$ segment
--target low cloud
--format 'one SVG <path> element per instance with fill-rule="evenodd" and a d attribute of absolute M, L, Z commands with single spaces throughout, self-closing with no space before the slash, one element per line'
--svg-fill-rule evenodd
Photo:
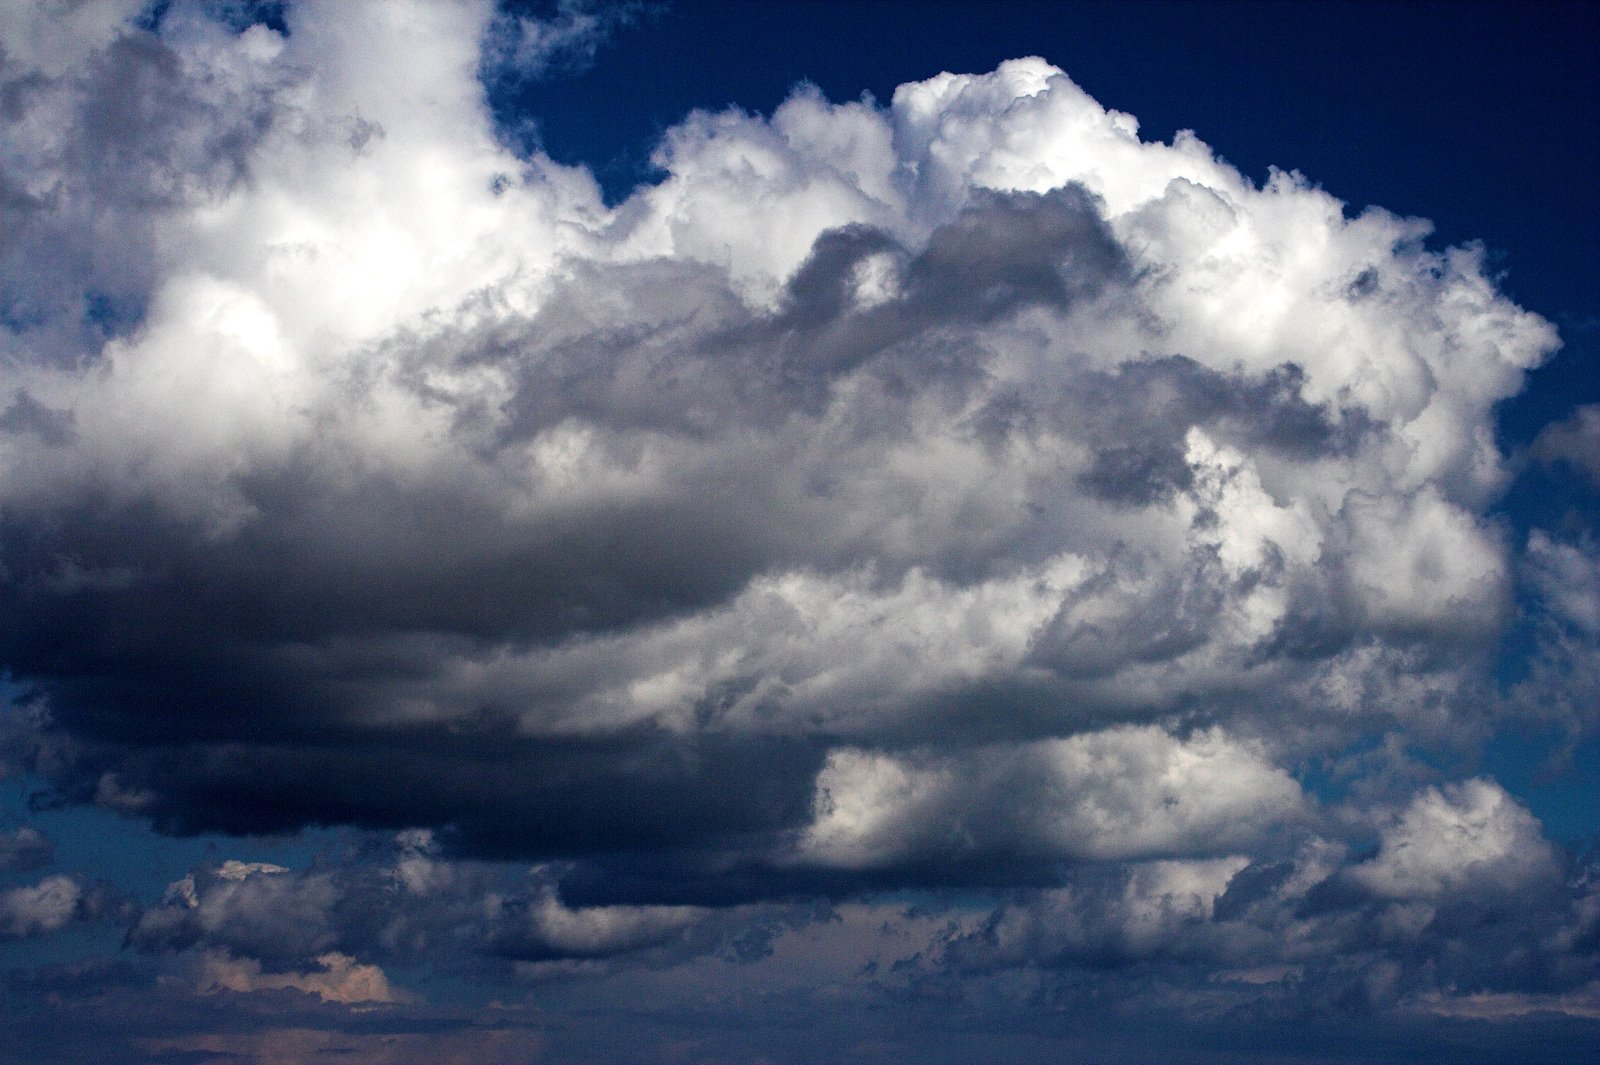
<path fill-rule="evenodd" d="M 379 967 L 357 963 L 348 956 L 332 951 L 316 958 L 321 971 L 264 973 L 260 963 L 251 959 L 233 958 L 225 952 L 217 951 L 203 955 L 197 987 L 203 993 L 222 991 L 249 993 L 258 991 L 290 989 L 315 995 L 327 1002 L 350 1004 L 359 1003 L 385 1003 L 397 1001 L 399 997 Z"/>
<path fill-rule="evenodd" d="M 949 861 L 1019 853 L 1052 858 L 1123 859 L 1182 853 L 1218 853 L 1256 842 L 1272 828 L 1292 822 L 1305 809 L 1298 784 L 1255 752 L 1214 731 L 1183 741 L 1151 727 L 1082 735 L 1068 740 L 1041 741 L 1019 748 L 990 748 L 955 759 L 903 759 L 847 749 L 834 752 L 818 778 L 813 821 L 801 839 L 800 859 L 854 868 L 921 859 Z"/>
<path fill-rule="evenodd" d="M 0 831 L 0 872 L 24 871 L 38 868 L 50 864 L 53 859 L 54 847 L 49 838 L 31 826 L 22 826 L 13 830 Z"/>
<path fill-rule="evenodd" d="M 104 882 L 87 882 L 77 875 L 52 874 L 32 883 L 0 890 L 0 939 L 27 939 L 55 933 L 79 923 L 110 919 L 125 919 L 129 911 L 128 903 Z"/>
<path fill-rule="evenodd" d="M 1430 788 L 1415 798 L 1395 822 L 1382 831 L 1377 856 L 1349 870 L 1351 879 L 1378 897 L 1427 900 L 1478 889 L 1505 895 L 1552 880 L 1556 873 L 1554 854 L 1537 821 L 1494 783 L 1479 779 L 1438 790 Z"/>

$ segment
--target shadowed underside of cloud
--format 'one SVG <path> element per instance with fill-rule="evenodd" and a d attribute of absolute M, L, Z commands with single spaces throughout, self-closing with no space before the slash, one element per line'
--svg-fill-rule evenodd
<path fill-rule="evenodd" d="M 130 944 L 194 959 L 207 993 L 307 993 L 329 1004 L 401 1001 L 372 959 L 473 958 L 507 972 L 632 956 L 663 966 L 765 956 L 792 928 L 782 903 L 954 886 L 1000 894 L 936 934 L 907 911 L 899 981 L 1154 961 L 1288 1010 L 1311 989 L 1446 1014 L 1592 1000 L 1593 872 L 1555 853 L 1528 811 L 1487 779 L 1419 789 L 1399 762 L 1379 766 L 1337 806 L 1307 795 L 1293 774 L 1375 737 L 1442 746 L 1485 734 L 1498 715 L 1555 716 L 1576 735 L 1594 728 L 1595 615 L 1593 544 L 1536 532 L 1523 559 L 1488 511 L 1508 479 L 1492 411 L 1558 343 L 1552 326 L 1498 294 L 1475 249 L 1428 250 L 1426 223 L 1344 205 L 1295 174 L 1253 185 L 1188 132 L 1155 144 L 1038 58 L 902 86 L 886 108 L 798 91 L 772 115 L 693 113 L 661 140 L 662 180 L 608 209 L 589 173 L 506 148 L 479 79 L 510 30 L 482 4 L 289 7 L 286 33 L 174 4 L 151 31 L 104 7 L 5 15 L 4 294 L 0 407 L 0 661 L 26 693 L 8 715 L 6 759 L 46 778 L 64 801 L 100 803 L 174 833 L 287 831 L 314 824 L 431 831 L 424 854 L 308 870 L 201 869 L 134 922 Z M 1524 688 L 1502 696 L 1490 671 L 1518 572 L 1531 573 L 1550 619 Z M 0 896 L 0 926 L 31 935 L 77 905 L 78 882 L 54 877 Z M 583 55 L 585 24 L 566 8 L 549 41 L 522 24 L 517 48 Z M 1537 455 L 1581 465 L 1587 413 L 1539 439 Z M 544 863 L 530 882 L 495 886 L 485 859 Z M 41 844 L 0 835 L 0 865 L 34 868 Z"/>

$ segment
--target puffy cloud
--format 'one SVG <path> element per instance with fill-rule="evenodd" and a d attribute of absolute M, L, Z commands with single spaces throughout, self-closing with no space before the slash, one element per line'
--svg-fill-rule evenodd
<path fill-rule="evenodd" d="M 1190 953 L 1202 944 L 1217 901 L 1249 859 L 1238 856 L 1200 861 L 1162 861 L 1131 866 L 1119 882 L 1036 892 L 1022 904 L 999 908 L 983 925 L 954 939 L 948 947 L 950 964 L 982 968 L 1013 965 L 1120 964 L 1131 960 Z"/>
<path fill-rule="evenodd" d="M 684 906 L 608 906 L 573 909 L 562 903 L 552 887 L 527 900 L 490 899 L 491 919 L 504 923 L 495 936 L 496 950 L 505 955 L 536 959 L 546 957 L 601 957 L 656 945 L 674 937 L 706 915 L 702 909 Z"/>
<path fill-rule="evenodd" d="M 503 963 L 605 958 L 676 944 L 709 913 L 691 906 L 568 906 L 558 894 L 558 870 L 521 870 L 519 876 L 494 865 L 446 860 L 428 831 L 401 832 L 390 848 L 357 850 L 305 869 L 234 860 L 197 869 L 169 886 L 161 902 L 141 912 L 129 932 L 128 941 L 146 952 L 199 952 L 199 988 L 241 991 L 293 988 L 336 1002 L 395 1000 L 397 994 L 371 958 L 411 965 L 427 957 L 439 968 L 483 969 Z"/>
<path fill-rule="evenodd" d="M 549 18 L 539 18 L 499 11 L 489 25 L 483 43 L 485 77 L 490 80 L 535 78 L 554 72 L 568 72 L 586 67 L 593 59 L 597 50 L 613 32 L 649 11 L 634 1 L 602 4 L 594 0 L 559 0 Z"/>
<path fill-rule="evenodd" d="M 24 825 L 14 830 L 0 831 L 0 872 L 27 870 L 50 864 L 53 857 L 54 847 L 49 838 L 35 828 Z"/>
<path fill-rule="evenodd" d="M 160 905 L 144 911 L 130 937 L 138 945 L 190 946 L 200 942 L 214 943 L 258 957 L 293 958 L 323 953 L 335 943 L 337 933 L 330 912 L 339 894 L 330 874 L 293 875 L 282 866 L 230 860 L 215 868 L 195 872 L 170 885 Z"/>
<path fill-rule="evenodd" d="M 1294 819 L 1303 810 L 1299 785 L 1251 749 L 1214 730 L 1183 741 L 1154 727 L 1113 730 L 1012 748 L 993 748 L 955 758 L 919 761 L 848 749 L 834 751 L 818 778 L 813 820 L 800 842 L 799 859 L 856 868 L 919 860 L 950 861 L 1017 852 L 1059 858 L 1128 858 L 1167 854 L 1217 853 L 1255 842 L 1266 830 Z"/>
<path fill-rule="evenodd" d="M 954 970 L 971 978 L 1015 971 L 1058 983 L 1068 993 L 1093 972 L 1097 996 L 1126 996 L 1147 1009 L 1152 1001 L 1179 1001 L 1191 1017 L 1226 1010 L 1239 1017 L 1313 1017 L 1389 1010 L 1509 1022 L 1535 1011 L 1589 1017 L 1596 913 L 1592 866 L 1572 868 L 1541 838 L 1527 813 L 1489 784 L 1470 782 L 1455 788 L 1424 788 L 1386 830 L 1377 856 L 1364 858 L 1343 844 L 1312 836 L 1286 857 L 1157 861 L 1077 870 L 1064 886 L 1018 891 L 988 912 L 965 913 L 922 950 L 911 967 L 929 976 Z"/>
<path fill-rule="evenodd" d="M 610 14 L 571 4 L 546 24 L 497 17 L 488 4 L 305 2 L 286 11 L 287 33 L 176 3 L 144 29 L 105 6 L 56 20 L 29 6 L 5 12 L 0 345 L 0 664 L 33 694 L 6 739 L 66 800 L 96 803 L 171 831 L 283 831 L 320 823 L 406 831 L 392 854 L 294 869 L 233 861 L 197 869 L 132 922 L 134 946 L 197 959 L 206 989 L 306 991 L 324 1007 L 397 998 L 384 968 L 431 954 L 523 976 L 768 955 L 816 917 L 771 901 L 954 884 L 1016 894 L 937 933 L 921 914 L 911 955 L 991 972 L 1130 963 L 1220 966 L 1219 986 L 1427 996 L 1446 974 L 1499 995 L 1534 970 L 1571 996 L 1593 919 L 1533 816 L 1488 780 L 1421 790 L 1356 858 L 1376 785 L 1330 816 L 1292 774 L 1373 734 L 1443 743 L 1480 727 L 1514 570 L 1491 507 L 1508 480 L 1492 414 L 1557 343 L 1551 325 L 1499 295 L 1478 250 L 1427 248 L 1427 223 L 1345 205 L 1294 173 L 1252 183 L 1189 133 L 1155 144 L 1039 58 L 902 86 L 886 107 L 798 90 L 773 115 L 695 113 L 663 135 L 659 182 L 608 208 L 589 173 L 508 148 L 481 81 L 510 57 L 526 74 L 588 50 Z M 1592 548 L 1535 534 L 1523 567 L 1571 647 L 1594 634 Z M 4 895 L 5 927 L 19 937 L 65 926 L 87 888 L 55 876 Z M 1475 963 L 1460 929 L 1535 888 L 1554 899 L 1522 954 L 1509 933 Z M 1534 449 L 1571 460 L 1588 413 Z M 1533 678 L 1574 693 L 1569 655 Z M 482 858 L 540 863 L 513 876 Z M 0 853 L 37 854 L 19 830 Z"/>
<path fill-rule="evenodd" d="M 66 926 L 77 915 L 79 903 L 83 893 L 80 883 L 72 877 L 58 874 L 47 877 L 35 884 L 11 889 L 0 895 L 0 931 L 8 937 L 21 938 L 56 931 Z"/>
<path fill-rule="evenodd" d="M 1530 535 L 1527 548 L 1532 580 L 1537 590 L 1547 603 L 1550 615 L 1556 621 L 1570 625 L 1578 632 L 1592 637 L 1600 634 L 1600 558 L 1593 546 L 1560 543 L 1541 530 L 1535 530 Z"/>
<path fill-rule="evenodd" d="M 1502 895 L 1551 879 L 1556 873 L 1554 855 L 1536 819 L 1492 781 L 1477 779 L 1440 789 L 1428 788 L 1418 795 L 1398 818 L 1383 830 L 1377 856 L 1349 870 L 1352 879 L 1378 896 L 1399 899 L 1432 899 L 1479 888 Z"/>

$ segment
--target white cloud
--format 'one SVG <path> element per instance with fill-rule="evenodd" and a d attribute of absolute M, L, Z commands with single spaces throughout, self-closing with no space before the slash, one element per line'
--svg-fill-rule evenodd
<path fill-rule="evenodd" d="M 1131 864 L 1113 883 L 1095 888 L 1069 887 L 1029 893 L 1021 902 L 1000 908 L 990 923 L 955 937 L 951 944 L 952 962 L 977 967 L 1041 964 L 1102 963 L 1208 950 L 1205 940 L 1216 902 L 1249 859 L 1234 856 L 1197 861 L 1163 861 Z"/>
<path fill-rule="evenodd" d="M 278 865 L 229 860 L 215 867 L 198 870 L 169 885 L 161 904 L 144 910 L 130 935 L 134 940 L 147 945 L 189 946 L 197 942 L 212 943 L 244 956 L 257 958 L 312 957 L 327 952 L 337 942 L 338 932 L 334 909 L 339 899 L 339 888 L 330 875 L 319 872 L 298 874 Z"/>
<path fill-rule="evenodd" d="M 72 922 L 78 913 L 83 890 L 78 881 L 71 876 L 56 874 L 45 878 L 34 884 L 10 889 L 0 893 L 0 936 L 8 938 L 25 938 L 57 931 Z"/>
<path fill-rule="evenodd" d="M 1350 869 L 1350 878 L 1378 896 L 1400 900 L 1437 900 L 1456 893 L 1482 892 L 1509 897 L 1524 887 L 1551 882 L 1558 874 L 1554 853 L 1534 816 L 1496 784 L 1483 778 L 1421 791 L 1392 823 L 1383 829 L 1377 856 Z"/>
<path fill-rule="evenodd" d="M 1352 494 L 1345 504 L 1354 543 L 1350 570 L 1355 593 L 1376 625 L 1439 631 L 1454 628 L 1485 631 L 1495 628 L 1504 605 L 1507 579 L 1504 550 L 1488 526 L 1440 497 L 1433 489 L 1409 496 Z"/>
<path fill-rule="evenodd" d="M 1020 852 L 1037 856 L 1129 859 L 1165 854 L 1213 854 L 1256 842 L 1265 831 L 1303 816 L 1303 798 L 1297 783 L 1254 750 L 1216 730 L 1182 740 L 1152 726 L 1120 729 L 948 757 L 914 759 L 847 749 L 835 750 L 818 778 L 812 819 L 799 846 L 800 860 L 850 868 L 868 868 L 912 861 L 959 861 L 977 855 Z"/>
<path fill-rule="evenodd" d="M 1567 544 L 1554 540 L 1542 530 L 1536 529 L 1530 534 L 1527 549 L 1528 561 L 1534 585 L 1547 604 L 1554 617 L 1573 626 L 1580 632 L 1592 637 L 1600 635 L 1600 554 L 1592 546 Z"/>

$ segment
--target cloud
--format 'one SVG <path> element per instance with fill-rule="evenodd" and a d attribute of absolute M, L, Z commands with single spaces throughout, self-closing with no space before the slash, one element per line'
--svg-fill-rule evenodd
<path fill-rule="evenodd" d="M 111 918 L 126 918 L 128 911 L 127 902 L 104 882 L 87 883 L 78 875 L 52 874 L 36 882 L 0 891 L 0 939 L 26 939 L 58 932 L 75 923 Z M 29 865 L 12 865 L 11 869 L 26 869 Z"/>
<path fill-rule="evenodd" d="M 590 66 L 600 46 L 620 28 L 651 12 L 647 5 L 634 1 L 605 4 L 589 0 L 556 0 L 553 12 L 543 18 L 498 11 L 486 30 L 483 45 L 486 74 L 489 79 L 531 79 L 557 72 L 573 72 Z"/>
<path fill-rule="evenodd" d="M 349 956 L 334 952 L 324 954 L 315 959 L 322 971 L 274 973 L 263 973 L 260 962 L 250 959 L 236 959 L 221 951 L 205 953 L 197 986 L 203 993 L 221 991 L 247 993 L 265 990 L 291 989 L 315 995 L 328 1002 L 345 1003 L 394 1002 L 398 997 L 381 969 L 373 965 L 358 964 Z"/>
<path fill-rule="evenodd" d="M 928 903 L 904 933 L 904 972 L 1046 973 L 1138 968 L 1191 992 L 1206 965 L 1228 1002 L 1436 1002 L 1430 995 L 1574 996 L 1592 952 L 1593 883 L 1547 841 L 1533 816 L 1492 781 L 1363 777 L 1330 803 L 1307 767 L 1363 767 L 1361 745 L 1462 747 L 1499 711 L 1492 663 L 1522 575 L 1552 633 L 1521 701 L 1564 691 L 1578 721 L 1594 621 L 1589 542 L 1533 533 L 1520 561 L 1492 509 L 1509 482 L 1494 410 L 1559 343 L 1551 325 L 1498 293 L 1479 249 L 1429 249 L 1426 222 L 1347 206 L 1296 173 L 1252 183 L 1189 132 L 1155 144 L 1040 58 L 902 86 L 885 107 L 798 89 L 771 115 L 694 112 L 661 137 L 662 180 L 609 207 L 588 172 L 507 147 L 483 80 L 506 61 L 529 75 L 592 50 L 614 11 L 564 4 L 553 21 L 513 20 L 479 4 L 303 4 L 246 28 L 179 4 L 151 25 L 6 12 L 3 304 L 0 316 L 0 659 L 28 706 L 6 711 L 7 752 L 68 802 L 93 802 L 171 833 L 258 833 L 334 824 L 384 833 L 386 850 L 292 868 L 236 861 L 198 867 L 128 923 L 145 957 L 193 959 L 206 990 L 308 992 L 307 1010 L 401 999 L 390 977 L 426 957 L 448 972 L 512 979 L 762 962 L 884 890 L 980 892 L 981 904 Z M 76 919 L 90 888 L 57 875 L 0 896 L 10 936 L 41 935 Z M 1540 438 L 1536 454 L 1573 461 L 1584 415 Z M 0 840 L 11 868 L 43 863 L 26 828 Z M 1519 894 L 1546 908 L 1506 918 Z M 198 1035 L 164 1050 L 213 1052 Z"/>
<path fill-rule="evenodd" d="M 1596 709 L 1600 695 L 1600 551 L 1588 536 L 1565 543 L 1536 528 L 1529 535 L 1523 559 L 1523 579 L 1536 597 L 1530 615 L 1537 650 L 1530 658 L 1527 676 L 1512 689 L 1508 709 L 1532 721 L 1559 724 L 1573 739 L 1592 733 L 1597 724 Z"/>
<path fill-rule="evenodd" d="M 860 867 L 918 859 L 953 860 L 996 852 L 1084 858 L 1129 858 L 1182 853 L 1214 853 L 1254 842 L 1271 827 L 1293 820 L 1303 807 L 1298 784 L 1252 751 L 1216 731 L 1183 741 L 1152 727 L 1089 734 L 921 763 L 847 749 L 835 750 L 818 778 L 813 821 L 803 835 L 798 856 L 804 861 Z"/>
<path fill-rule="evenodd" d="M 40 692 L 77 759 L 55 776 L 69 794 L 123 797 L 168 829 L 286 829 L 313 820 L 455 828 L 463 845 L 542 858 L 585 846 L 706 844 L 765 831 L 772 856 L 804 823 L 817 776 L 856 748 L 1071 743 L 1121 720 L 1149 727 L 1179 709 L 1256 741 L 1321 713 L 1314 700 L 1256 709 L 1321 684 L 1367 641 L 1482 647 L 1503 618 L 1508 561 L 1481 508 L 1504 481 L 1489 411 L 1554 344 L 1549 326 L 1495 294 L 1472 252 L 1424 250 L 1418 225 L 1372 210 L 1348 219 L 1337 200 L 1287 174 L 1256 188 L 1191 137 L 1151 145 L 1041 60 L 904 87 L 887 110 L 798 92 L 772 116 L 695 114 L 663 140 L 664 181 L 607 210 L 586 174 L 500 148 L 475 77 L 486 13 L 477 7 L 364 9 L 340 18 L 314 3 L 290 10 L 288 35 L 259 24 L 240 32 L 185 9 L 92 46 L 83 77 L 60 74 L 14 119 L 21 186 L 95 179 L 107 166 L 148 189 L 104 204 L 127 228 L 109 241 L 140 311 L 135 328 L 50 334 L 77 354 L 57 360 L 33 325 L 7 333 L 20 373 L 5 437 L 6 662 Z M 161 124 L 134 135 L 103 116 L 45 128 L 49 108 L 76 115 L 113 91 L 123 111 L 160 108 Z M 78 301 L 98 290 L 71 255 L 40 277 Z M 64 202 L 38 211 L 42 226 L 79 226 Z"/>
<path fill-rule="evenodd" d="M 1380 898 L 1431 899 L 1481 886 L 1502 894 L 1554 877 L 1556 869 L 1552 850 L 1536 820 L 1496 784 L 1477 778 L 1442 790 L 1430 788 L 1417 796 L 1394 823 L 1383 830 L 1377 856 L 1351 869 L 1350 877 Z"/>
<path fill-rule="evenodd" d="M 1595 458 L 1600 452 L 1600 405 L 1580 405 L 1568 418 L 1545 427 L 1531 446 L 1530 453 L 1536 458 L 1546 463 L 1563 462 L 1585 474 L 1593 484 L 1600 485 L 1600 459 Z"/>
<path fill-rule="evenodd" d="M 0 872 L 7 872 L 33 869 L 50 864 L 53 859 L 54 846 L 50 839 L 33 827 L 24 825 L 14 830 L 0 831 Z"/>
<path fill-rule="evenodd" d="M 1312 835 L 1283 857 L 1165 860 L 1077 870 L 1064 885 L 1020 891 L 987 912 L 960 914 L 910 967 L 927 975 L 1029 973 L 1071 989 L 1090 972 L 1100 993 L 1142 1002 L 1175 1001 L 1204 1016 L 1220 1008 L 1257 1019 L 1379 1013 L 1398 1004 L 1403 1011 L 1508 1022 L 1536 1011 L 1588 1017 L 1596 913 L 1592 863 L 1572 865 L 1554 851 L 1529 813 L 1493 784 L 1479 780 L 1445 788 L 1423 787 L 1383 830 L 1377 853 L 1367 858 L 1343 843 Z"/>
<path fill-rule="evenodd" d="M 1567 544 L 1556 541 L 1540 529 L 1530 534 L 1527 548 L 1532 580 L 1538 592 L 1548 602 L 1550 617 L 1588 635 L 1600 634 L 1600 569 L 1593 546 L 1586 544 Z"/>
<path fill-rule="evenodd" d="M 426 955 L 439 967 L 481 971 L 516 963 L 605 958 L 660 948 L 685 949 L 684 937 L 711 916 L 708 910 L 685 906 L 569 906 L 558 894 L 559 870 L 509 870 L 496 865 L 443 859 L 431 832 L 401 832 L 389 846 L 355 851 L 302 870 L 233 860 L 197 869 L 170 885 L 161 901 L 138 914 L 127 941 L 147 953 L 199 954 L 200 989 L 255 990 L 293 987 L 338 1002 L 395 1000 L 396 994 L 372 959 L 408 964 Z M 692 949 L 717 949 L 715 936 Z"/>
<path fill-rule="evenodd" d="M 325 953 L 335 942 L 337 933 L 329 913 L 339 894 L 331 876 L 325 873 L 296 876 L 283 867 L 231 860 L 214 869 L 198 871 L 170 885 L 161 905 L 145 910 L 129 938 L 136 944 L 186 947 L 202 941 L 219 943 L 257 957 L 294 958 Z"/>
<path fill-rule="evenodd" d="M 1249 859 L 1234 856 L 1200 861 L 1162 861 L 1133 865 L 1118 883 L 1048 890 L 1036 894 L 1021 905 L 1002 908 L 976 929 L 952 940 L 948 948 L 951 964 L 983 968 L 999 965 L 1125 964 L 1129 961 L 1192 953 L 1206 939 L 1217 902 Z"/>

